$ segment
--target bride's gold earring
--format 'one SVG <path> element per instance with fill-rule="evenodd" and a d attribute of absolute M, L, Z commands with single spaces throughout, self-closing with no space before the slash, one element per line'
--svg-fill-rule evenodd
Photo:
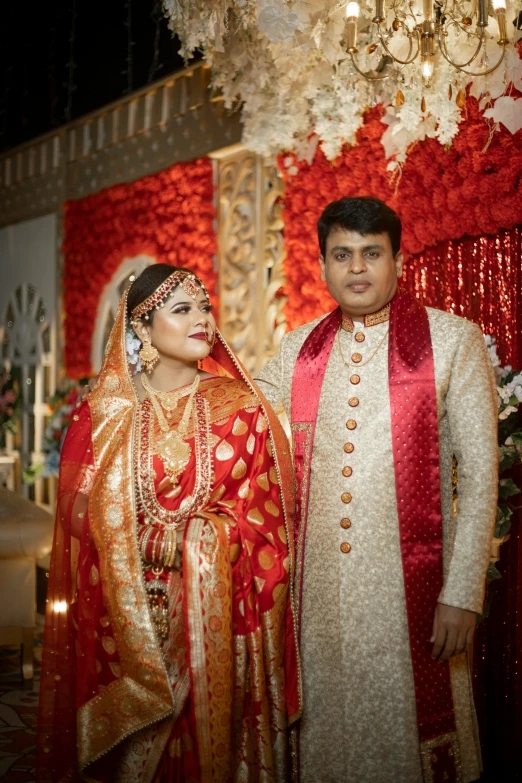
<path fill-rule="evenodd" d="M 145 337 L 143 340 L 143 345 L 139 352 L 139 358 L 146 373 L 150 374 L 159 360 L 159 353 L 155 347 L 151 343 L 149 338 Z"/>

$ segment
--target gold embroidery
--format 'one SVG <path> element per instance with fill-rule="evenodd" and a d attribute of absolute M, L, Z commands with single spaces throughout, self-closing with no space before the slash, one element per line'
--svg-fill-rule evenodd
<path fill-rule="evenodd" d="M 273 516 L 278 517 L 280 513 L 278 506 L 271 500 L 270 500 L 265 503 L 265 510 Z M 286 542 L 286 533 L 285 536 L 283 540 L 285 544 Z"/>
<path fill-rule="evenodd" d="M 117 650 L 115 640 L 111 637 L 103 636 L 101 642 L 102 640 L 102 645 L 105 651 L 110 655 L 114 654 Z"/>
<path fill-rule="evenodd" d="M 231 474 L 233 479 L 240 479 L 246 474 L 247 466 L 243 459 L 240 458 L 236 463 L 233 468 Z"/>
<path fill-rule="evenodd" d="M 263 414 L 259 414 L 257 419 L 256 426 L 256 432 L 260 433 L 266 431 L 268 427 L 268 423 L 267 420 Z"/>
<path fill-rule="evenodd" d="M 264 518 L 257 508 L 253 508 L 255 509 L 251 509 L 247 515 L 247 519 L 252 523 L 256 525 L 264 525 Z"/>
<path fill-rule="evenodd" d="M 120 678 L 122 673 L 121 670 L 121 665 L 118 663 L 110 662 L 109 665 L 110 668 L 112 673 L 116 678 Z"/>
<path fill-rule="evenodd" d="M 269 478 L 272 483 L 276 485 L 278 485 L 278 477 L 276 469 L 272 466 L 269 471 Z"/>
<path fill-rule="evenodd" d="M 238 491 L 238 494 L 240 498 L 245 499 L 248 495 L 250 488 L 250 479 L 246 479 L 240 487 Z"/>
<path fill-rule="evenodd" d="M 233 458 L 235 453 L 233 447 L 226 441 L 222 441 L 218 446 L 215 453 L 216 457 L 219 461 L 227 461 Z"/>
<path fill-rule="evenodd" d="M 254 451 L 255 445 L 255 438 L 253 434 L 250 434 L 249 438 L 248 438 L 246 446 L 248 453 L 252 455 Z"/>
<path fill-rule="evenodd" d="M 300 504 L 302 519 L 301 517 L 298 538 L 295 554 L 295 567 L 294 582 L 297 586 L 301 585 L 301 573 L 304 557 L 304 540 L 306 520 L 303 516 L 307 507 L 308 486 L 310 475 L 310 460 L 312 429 L 312 425 L 308 423 L 296 423 L 291 426 L 292 432 L 303 431 L 306 433 L 306 438 L 303 448 L 304 457 L 303 472 L 303 478 L 301 484 L 301 493 Z M 300 605 L 301 599 L 300 589 L 296 589 L 294 593 L 295 611 L 298 618 L 301 611 Z"/>
<path fill-rule="evenodd" d="M 256 588 L 257 593 L 261 593 L 265 584 L 266 584 L 266 580 L 261 578 L 261 577 L 254 576 L 254 581 Z"/>
<path fill-rule="evenodd" d="M 278 527 L 278 534 L 282 542 L 286 544 L 287 540 L 286 529 L 284 525 L 282 525 Z"/>
<path fill-rule="evenodd" d="M 383 308 L 375 313 L 364 315 L 364 324 L 367 328 L 388 321 L 390 318 L 391 304 L 389 303 Z M 350 333 L 354 333 L 354 322 L 352 318 L 344 314 L 342 314 L 341 328 L 345 331 Z"/>
<path fill-rule="evenodd" d="M 265 473 L 261 474 L 256 478 L 256 482 L 260 488 L 268 492 L 270 488 L 268 480 L 268 477 L 266 471 Z"/>
<path fill-rule="evenodd" d="M 94 564 L 93 563 L 89 576 L 89 582 L 92 586 L 96 586 L 99 582 L 99 574 L 98 570 Z"/>
<path fill-rule="evenodd" d="M 238 544 L 233 544 L 230 548 L 230 561 L 233 565 L 238 559 L 240 555 L 241 551 L 241 546 Z"/>
<path fill-rule="evenodd" d="M 365 326 L 371 326 L 386 322 L 390 319 L 391 306 L 389 302 L 385 307 L 375 313 L 371 314 L 365 316 Z"/>
<path fill-rule="evenodd" d="M 247 424 L 238 417 L 237 417 L 234 423 L 232 430 L 232 434 L 236 436 L 240 436 L 246 433 L 248 429 Z"/>
<path fill-rule="evenodd" d="M 460 751 L 457 733 L 452 732 L 421 743 L 420 750 L 423 772 L 423 777 L 424 783 L 434 783 L 435 777 L 432 763 L 437 761 L 438 754 L 434 751 L 445 748 L 448 756 L 453 757 L 456 775 L 455 779 L 456 783 L 462 783 L 463 778 L 462 773 L 462 767 L 460 757 Z"/>
<path fill-rule="evenodd" d="M 270 570 L 274 567 L 275 559 L 273 553 L 268 550 L 262 550 L 259 552 L 258 559 L 259 563 L 263 570 Z"/>
<path fill-rule="evenodd" d="M 210 498 L 210 504 L 214 504 L 221 500 L 224 495 L 226 491 L 226 487 L 221 483 L 213 492 Z"/>

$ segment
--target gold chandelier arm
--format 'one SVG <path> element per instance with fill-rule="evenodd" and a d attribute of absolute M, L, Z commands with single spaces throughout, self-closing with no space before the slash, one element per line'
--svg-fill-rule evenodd
<path fill-rule="evenodd" d="M 385 73 L 381 75 L 372 76 L 367 72 L 363 72 L 358 66 L 355 60 L 353 52 L 350 52 L 352 63 L 356 71 L 366 79 L 369 81 L 380 81 L 385 80 L 391 77 L 392 73 L 391 68 L 389 73 Z"/>
<path fill-rule="evenodd" d="M 472 63 L 477 57 L 483 48 L 484 40 L 481 36 L 476 50 L 472 57 L 467 62 L 460 64 L 453 62 L 448 53 L 445 43 L 444 37 L 440 28 L 438 31 L 438 42 L 441 53 L 448 63 L 453 67 L 462 70 Z"/>
<path fill-rule="evenodd" d="M 419 53 L 420 47 L 420 39 L 418 30 L 415 28 L 413 32 L 415 33 L 417 42 L 417 48 L 413 56 L 410 58 L 413 46 L 411 34 L 409 38 L 409 49 L 407 59 L 403 61 L 397 58 L 389 49 L 385 41 L 381 30 L 381 26 L 379 22 L 376 22 L 378 36 L 381 44 L 385 52 L 391 57 L 393 61 L 403 66 L 410 64 L 415 60 Z"/>
<path fill-rule="evenodd" d="M 475 77 L 478 76 L 485 76 L 491 73 L 497 69 L 501 63 L 504 58 L 506 46 L 505 42 L 499 43 L 502 48 L 501 55 L 496 63 L 491 67 L 484 71 L 480 72 L 475 72 L 467 70 L 459 66 L 455 66 L 464 73 Z M 451 61 L 448 62 L 453 65 Z"/>

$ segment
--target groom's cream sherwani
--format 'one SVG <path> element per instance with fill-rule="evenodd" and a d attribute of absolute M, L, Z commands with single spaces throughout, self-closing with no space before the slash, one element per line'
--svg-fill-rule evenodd
<path fill-rule="evenodd" d="M 388 380 L 388 320 L 385 312 L 355 323 L 351 332 L 341 328 L 330 355 L 321 393 L 312 456 L 310 498 L 304 557 L 301 635 L 304 688 L 304 711 L 300 739 L 302 783 L 421 783 L 422 776 L 398 524 Z M 444 539 L 444 586 L 441 602 L 481 613 L 496 505 L 498 464 L 496 386 L 490 361 L 479 327 L 459 317 L 428 308 L 436 381 Z M 477 779 L 480 773 L 480 754 L 468 662 L 465 655 L 451 660 L 451 680 L 464 783 Z M 284 409 L 290 418 L 293 370 L 299 350 L 318 320 L 285 335 L 279 354 L 270 361 L 258 379 L 260 387 L 277 412 Z M 456 516 L 452 515 L 452 456 L 458 459 L 459 491 Z M 362 358 L 353 366 L 346 365 L 357 352 Z"/>

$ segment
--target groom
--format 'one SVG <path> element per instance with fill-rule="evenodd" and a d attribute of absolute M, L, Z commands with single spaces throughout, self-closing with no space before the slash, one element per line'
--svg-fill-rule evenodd
<path fill-rule="evenodd" d="M 481 763 L 470 676 L 471 648 L 477 616 L 482 610 L 486 572 L 495 517 L 498 469 L 496 394 L 494 375 L 479 327 L 460 317 L 422 306 L 396 283 L 402 272 L 401 219 L 382 202 L 372 198 L 344 198 L 327 206 L 318 222 L 321 276 L 340 308 L 284 336 L 279 354 L 269 362 L 257 381 L 276 411 L 286 411 L 291 424 L 298 491 L 296 530 L 296 594 L 298 598 L 304 686 L 304 715 L 296 745 L 294 776 L 303 782 L 404 783 L 472 781 L 480 776 Z M 452 491 L 452 457 L 458 461 L 458 501 L 454 515 Z"/>

